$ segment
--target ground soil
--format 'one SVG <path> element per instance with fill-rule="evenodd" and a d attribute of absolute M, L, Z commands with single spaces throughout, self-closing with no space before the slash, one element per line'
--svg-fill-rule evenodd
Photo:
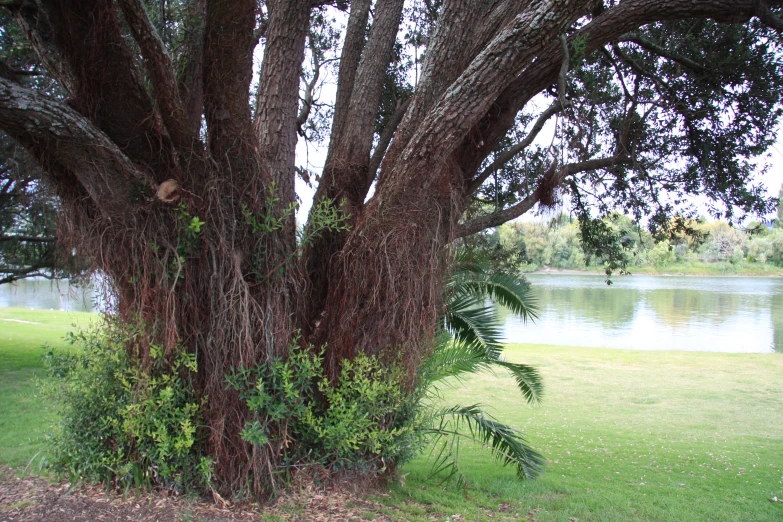
<path fill-rule="evenodd" d="M 38 477 L 20 477 L 18 472 L 5 467 L 0 467 L 0 522 L 87 522 L 110 521 L 157 522 L 189 521 L 193 522 L 276 521 L 369 521 L 388 522 L 403 520 L 400 516 L 377 514 L 382 511 L 389 513 L 390 509 L 338 487 L 324 489 L 302 488 L 295 494 L 286 494 L 270 505 L 246 504 L 232 505 L 217 497 L 212 502 L 202 499 L 190 499 L 158 492 L 123 495 L 107 491 L 103 486 L 85 485 L 75 487 L 63 482 L 51 482 Z"/>

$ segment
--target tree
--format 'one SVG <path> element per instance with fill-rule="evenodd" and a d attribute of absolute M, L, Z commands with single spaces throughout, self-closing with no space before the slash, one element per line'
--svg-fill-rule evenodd
<path fill-rule="evenodd" d="M 619 205 L 661 227 L 689 194 L 705 194 L 720 204 L 716 209 L 766 212 L 771 207 L 760 188 L 747 185 L 752 160 L 765 152 L 781 112 L 780 0 L 671 0 L 423 1 L 406 10 L 405 1 L 339 0 L 208 0 L 144 2 L 140 0 L 6 0 L 1 4 L 10 14 L 57 89 L 46 89 L 3 67 L 0 77 L 0 127 L 35 158 L 59 199 L 59 237 L 66 251 L 84 252 L 114 286 L 119 317 L 141 323 L 149 339 L 170 349 L 182 345 L 199 360 L 198 394 L 205 399 L 208 453 L 215 459 L 215 484 L 225 492 L 251 481 L 260 489 L 277 463 L 278 454 L 272 446 L 252 445 L 241 438 L 247 410 L 224 380 L 233 369 L 284 357 L 298 330 L 304 345 L 323 346 L 326 373 L 336 380 L 343 362 L 361 353 L 402 361 L 412 387 L 418 366 L 430 353 L 441 306 L 446 246 L 455 239 L 513 219 L 536 206 L 554 206 L 560 194 L 569 193 L 583 224 L 582 236 L 600 246 L 607 230 L 591 227 L 591 206 L 601 213 Z M 317 139 L 329 110 L 316 104 L 317 73 L 329 67 L 329 13 L 336 9 L 348 12 L 339 58 L 336 99 L 329 128 L 329 150 L 308 223 L 298 242 L 294 219 L 297 133 Z M 559 123 L 551 147 L 534 146 L 535 136 L 552 117 Z M 149 364 L 148 343 L 136 343 L 129 348 L 140 365 Z M 406 75 L 405 43 L 425 58 Z M 264 53 L 256 86 L 253 73 L 254 51 L 260 44 Z M 404 19 L 410 29 L 399 46 L 396 40 Z M 543 111 L 534 109 L 541 98 L 551 103 Z"/>
<path fill-rule="evenodd" d="M 46 277 L 51 279 L 67 275 L 71 255 L 59 256 L 63 261 L 58 262 L 55 256 L 56 246 L 55 230 L 56 200 L 43 182 L 40 169 L 22 147 L 18 146 L 14 140 L 4 133 L 0 133 L 0 285 L 31 277 Z M 4 28 L 0 35 L 0 46 L 5 52 L 0 67 L 5 75 L 17 79 L 28 78 L 27 83 L 35 82 L 43 87 L 45 82 L 36 68 L 36 61 L 32 52 L 16 44 L 21 36 L 17 31 L 9 30 L 6 25 L 11 21 L 9 12 L 0 12 L 0 23 Z"/>
<path fill-rule="evenodd" d="M 783 185 L 782 185 L 778 195 L 777 218 L 777 226 L 783 226 Z"/>

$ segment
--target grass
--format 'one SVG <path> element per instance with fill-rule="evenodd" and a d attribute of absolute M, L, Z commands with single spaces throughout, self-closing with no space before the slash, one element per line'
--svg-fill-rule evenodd
<path fill-rule="evenodd" d="M 0 308 L 0 463 L 13 467 L 25 466 L 45 448 L 45 431 L 53 420 L 37 395 L 36 379 L 43 376 L 42 357 L 47 349 L 43 347 L 62 348 L 68 347 L 63 338 L 76 322 L 84 327 L 94 315 L 83 313 Z"/>
<path fill-rule="evenodd" d="M 510 377 L 483 375 L 465 380 L 466 385 L 444 390 L 447 403 L 485 403 L 494 416 L 523 430 L 532 445 L 550 459 L 545 474 L 536 481 L 518 482 L 512 469 L 498 466 L 476 447 L 462 446 L 462 463 L 470 485 L 465 491 L 429 478 L 429 462 L 425 455 L 404 467 L 405 484 L 394 482 L 388 494 L 377 497 L 398 520 L 448 520 L 625 521 L 783 521 L 783 504 L 770 501 L 783 496 L 783 354 L 741 355 L 694 352 L 647 352 L 536 345 L 517 345 L 507 348 L 506 359 L 536 365 L 544 375 L 547 394 L 538 406 L 524 404 Z M 51 420 L 36 395 L 35 378 L 42 375 L 40 346 L 65 347 L 63 336 L 74 322 L 85 325 L 91 314 L 0 309 L 0 465 L 25 466 L 44 446 L 44 433 Z"/>
<path fill-rule="evenodd" d="M 507 349 L 508 360 L 533 364 L 542 371 L 547 390 L 543 403 L 537 406 L 524 405 L 509 378 L 481 375 L 446 393 L 446 401 L 489 404 L 492 415 L 521 429 L 532 444 L 550 459 L 546 473 L 536 481 L 522 483 L 515 480 L 513 471 L 489 462 L 477 448 L 465 446 L 461 452 L 470 488 L 458 492 L 451 485 L 438 485 L 429 478 L 429 462 L 423 457 L 406 466 L 402 473 L 408 473 L 404 487 L 397 484 L 384 502 L 406 511 L 408 520 L 429 520 L 432 513 L 459 515 L 466 520 L 512 519 L 518 514 L 539 521 L 625 521 L 629 520 L 662 521 L 783 521 L 783 505 L 770 499 L 783 496 L 783 354 L 745 355 L 686 352 L 653 352 L 518 345 Z"/>

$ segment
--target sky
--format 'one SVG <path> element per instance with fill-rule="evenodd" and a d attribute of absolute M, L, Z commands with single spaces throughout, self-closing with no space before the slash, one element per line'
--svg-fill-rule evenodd
<path fill-rule="evenodd" d="M 765 185 L 768 196 L 777 198 L 783 182 L 783 126 L 777 134 L 777 141 L 768 152 L 767 164 L 769 168 L 763 176 L 759 174 L 753 181 Z M 326 154 L 326 145 L 309 144 L 300 138 L 297 147 L 297 166 L 305 167 L 312 172 L 320 175 L 323 168 Z M 297 213 L 297 222 L 305 224 L 315 191 L 315 187 L 310 187 L 298 177 L 296 183 L 297 194 L 300 199 L 300 204 Z M 696 202 L 697 206 L 703 210 L 704 217 L 708 215 L 705 204 Z M 543 140 L 548 143 L 551 138 L 551 131 L 548 137 L 545 131 L 542 131 Z M 537 218 L 529 212 L 523 219 L 528 220 Z M 776 217 L 770 214 L 769 218 Z"/>
<path fill-rule="evenodd" d="M 782 121 L 777 133 L 777 141 L 769 151 L 769 157 L 765 160 L 769 168 L 765 176 L 758 175 L 752 183 L 762 183 L 765 187 L 769 196 L 777 198 L 783 182 L 783 123 Z M 328 144 L 319 145 L 306 142 L 300 137 L 297 147 L 297 166 L 306 168 L 312 173 L 320 175 L 323 168 Z M 315 190 L 298 177 L 296 183 L 296 191 L 301 203 L 297 212 L 297 223 L 305 223 L 310 209 Z M 336 96 L 336 78 L 332 72 L 324 69 L 321 74 L 320 99 L 328 103 L 332 103 Z M 538 136 L 534 143 L 550 144 L 554 130 L 552 119 Z M 343 25 L 343 30 L 347 19 L 345 13 L 334 11 L 335 22 Z M 705 217 L 709 215 L 705 202 L 699 202 L 697 197 L 694 202 Z M 260 49 L 255 56 L 255 62 L 259 67 L 264 53 Z M 538 101 L 534 98 L 531 103 L 539 105 L 542 110 L 548 102 Z M 412 8 L 416 2 L 409 0 L 406 4 L 406 8 Z M 523 219 L 530 219 L 532 213 L 528 213 Z M 411 73 L 418 79 L 418 70 Z M 415 84 L 414 77 L 410 80 Z M 254 78 L 258 77 L 257 70 Z M 263 45 L 257 48 L 262 49 Z"/>

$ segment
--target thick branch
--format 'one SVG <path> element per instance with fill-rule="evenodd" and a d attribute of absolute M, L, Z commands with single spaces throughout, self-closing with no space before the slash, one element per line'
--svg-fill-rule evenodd
<path fill-rule="evenodd" d="M 196 137 L 189 131 L 184 108 L 179 95 L 172 61 L 163 43 L 149 19 L 141 0 L 118 0 L 127 22 L 140 49 L 154 89 L 163 120 L 176 147 L 181 153 L 190 149 Z"/>
<path fill-rule="evenodd" d="M 514 156 L 526 149 L 535 139 L 542 129 L 547 121 L 561 110 L 562 106 L 559 100 L 549 106 L 538 118 L 530 131 L 523 140 L 511 147 L 500 155 L 474 179 L 468 189 L 468 193 L 474 193 L 492 174 L 514 158 Z"/>
<path fill-rule="evenodd" d="M 540 199 L 538 190 L 509 208 L 490 214 L 476 218 L 459 226 L 454 237 L 464 237 L 479 232 L 488 228 L 495 227 L 518 217 L 529 211 Z M 547 180 L 547 184 L 551 187 L 561 186 L 568 177 L 580 172 L 595 170 L 623 164 L 631 164 L 631 160 L 625 156 L 614 156 L 595 159 L 565 165 L 558 169 L 554 175 L 554 179 Z"/>
<path fill-rule="evenodd" d="M 628 0 L 604 11 L 589 23 L 569 37 L 569 43 L 578 40 L 583 43 L 585 56 L 590 53 L 646 24 L 661 20 L 673 20 L 698 17 L 710 17 L 722 20 L 748 19 L 755 14 L 755 0 L 740 0 L 736 1 L 720 0 Z M 461 146 L 460 163 L 467 171 L 475 171 L 514 124 L 517 113 L 536 95 L 545 89 L 557 83 L 559 69 L 562 64 L 563 55 L 560 43 L 553 41 L 539 53 L 535 61 L 528 67 L 500 94 L 482 120 L 472 129 Z M 780 0 L 775 0 L 775 7 L 783 4 Z M 483 147 L 476 147 L 475 143 L 480 140 Z"/>
<path fill-rule="evenodd" d="M 309 0 L 277 0 L 267 2 L 269 9 L 269 21 L 256 110 L 255 127 L 262 157 L 276 186 L 281 208 L 286 208 L 295 202 L 295 150 L 297 139 L 297 121 L 300 75 L 309 24 L 310 4 Z M 295 241 L 295 220 L 291 215 L 285 226 L 287 240 L 292 246 Z"/>
<path fill-rule="evenodd" d="M 200 133 L 204 108 L 204 22 L 206 15 L 206 0 L 193 0 L 194 16 L 188 17 L 185 23 L 186 38 L 178 59 L 178 88 L 191 134 L 198 136 Z"/>
<path fill-rule="evenodd" d="M 352 0 L 349 17 L 341 55 L 334 115 L 332 125 L 332 135 L 339 135 L 347 116 L 350 100 L 354 89 L 355 79 L 365 42 L 365 34 L 372 0 Z"/>
<path fill-rule="evenodd" d="M 9 1 L 3 5 L 16 15 L 17 22 L 29 39 L 33 49 L 50 74 L 58 81 L 65 91 L 73 96 L 77 91 L 76 74 L 62 52 L 57 32 L 50 21 L 50 17 L 44 9 L 40 8 L 37 2 Z"/>
<path fill-rule="evenodd" d="M 368 173 L 368 168 L 385 75 L 390 63 L 405 0 L 388 0 L 378 5 L 371 35 L 364 49 L 346 115 L 346 121 L 341 133 L 332 135 L 332 141 L 321 184 L 325 190 L 319 190 L 316 199 L 316 203 L 325 198 L 336 200 L 346 198 L 349 206 L 346 211 L 353 214 L 361 207 L 371 183 Z"/>
<path fill-rule="evenodd" d="M 210 152 L 219 163 L 231 165 L 238 174 L 247 168 L 239 164 L 252 148 L 255 141 L 253 134 L 249 98 L 249 88 L 252 76 L 252 54 L 256 41 L 254 35 L 256 4 L 255 0 L 207 0 L 204 46 L 204 108 L 207 126 Z"/>
<path fill-rule="evenodd" d="M 763 24 L 775 30 L 779 34 L 783 34 L 783 19 L 782 19 L 770 10 L 770 3 L 766 0 L 756 0 L 756 10 L 754 14 Z"/>
<path fill-rule="evenodd" d="M 141 185 L 135 192 L 151 183 L 106 135 L 81 115 L 69 107 L 47 98 L 36 92 L 4 79 L 0 79 L 0 128 L 25 145 L 46 170 L 67 171 L 83 186 L 96 206 L 107 216 L 121 216 L 127 211 L 133 185 Z"/>
<path fill-rule="evenodd" d="M 41 0 L 25 2 L 17 17 L 36 51 L 51 74 L 57 78 L 70 96 L 68 104 L 97 125 L 134 162 L 146 165 L 163 176 L 170 177 L 177 166 L 174 161 L 169 137 L 162 132 L 159 118 L 138 72 L 134 55 L 129 48 L 112 0 Z"/>

